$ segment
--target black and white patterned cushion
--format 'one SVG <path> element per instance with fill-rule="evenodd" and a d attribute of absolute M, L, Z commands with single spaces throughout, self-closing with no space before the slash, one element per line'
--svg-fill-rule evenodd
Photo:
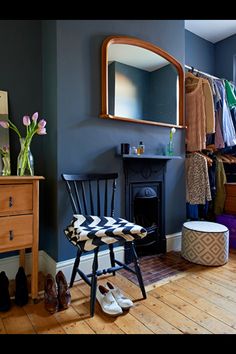
<path fill-rule="evenodd" d="M 147 233 L 146 229 L 139 225 L 137 225 L 126 220 L 121 218 L 114 218 L 105 216 L 101 217 L 96 216 L 75 214 L 71 223 L 64 231 L 67 238 L 72 244 L 77 245 L 82 242 L 85 242 L 82 248 L 86 251 L 92 250 L 98 246 L 106 244 L 114 243 L 120 241 L 131 241 L 145 237 Z"/>

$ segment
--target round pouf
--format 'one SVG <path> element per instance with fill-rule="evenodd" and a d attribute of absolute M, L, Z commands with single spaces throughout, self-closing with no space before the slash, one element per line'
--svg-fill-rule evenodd
<path fill-rule="evenodd" d="M 211 266 L 218 266 L 227 263 L 229 254 L 229 230 L 225 226 L 218 223 L 202 221 L 190 221 L 183 224 L 182 233 L 182 238 L 181 255 L 186 259 L 191 262 L 204 265 Z"/>

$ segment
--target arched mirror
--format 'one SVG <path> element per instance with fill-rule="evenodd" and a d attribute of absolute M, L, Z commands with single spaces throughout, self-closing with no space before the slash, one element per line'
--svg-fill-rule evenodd
<path fill-rule="evenodd" d="M 102 111 L 100 117 L 104 118 L 128 121 L 138 123 L 176 127 L 184 128 L 183 115 L 183 69 L 179 62 L 169 54 L 160 48 L 148 42 L 136 38 L 116 36 L 112 36 L 105 39 L 102 46 Z"/>

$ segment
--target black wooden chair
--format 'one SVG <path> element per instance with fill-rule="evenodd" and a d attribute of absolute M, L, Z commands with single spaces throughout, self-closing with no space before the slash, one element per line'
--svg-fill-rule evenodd
<path fill-rule="evenodd" d="M 80 241 L 78 235 L 78 228 L 72 226 L 77 224 L 72 224 L 65 231 L 67 237 L 78 249 L 72 272 L 70 283 L 70 287 L 72 287 L 75 279 L 76 273 L 91 287 L 90 304 L 90 311 L 91 317 L 93 317 L 96 298 L 97 281 L 97 277 L 104 274 L 111 273 L 115 274 L 116 271 L 123 268 L 135 274 L 136 274 L 143 297 L 146 298 L 146 293 L 133 240 L 129 241 L 134 263 L 134 270 L 127 265 L 115 259 L 113 247 L 113 243 L 107 242 L 109 249 L 111 267 L 106 269 L 98 270 L 98 256 L 100 245 L 105 244 L 102 240 L 114 236 L 116 241 L 121 245 L 136 236 L 129 229 L 125 231 L 124 238 L 117 235 L 106 233 L 104 239 L 101 236 L 91 240 L 91 233 L 88 234 L 89 241 Z M 92 215 L 102 217 L 110 216 L 114 218 L 115 195 L 116 185 L 116 181 L 118 177 L 117 173 L 111 174 L 78 174 L 74 175 L 66 174 L 61 175 L 66 184 L 70 199 L 74 216 L 73 221 L 78 220 L 74 217 L 78 214 L 82 217 Z M 79 267 L 81 255 L 88 251 L 86 248 L 86 242 L 90 242 L 94 255 L 92 267 L 92 272 L 86 275 Z M 119 222 L 124 219 L 117 218 L 116 221 Z M 75 231 L 77 233 L 75 238 Z"/>

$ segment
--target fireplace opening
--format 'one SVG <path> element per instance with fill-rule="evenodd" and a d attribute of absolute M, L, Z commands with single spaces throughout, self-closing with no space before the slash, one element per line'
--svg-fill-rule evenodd
<path fill-rule="evenodd" d="M 158 199 L 159 199 L 154 189 L 150 187 L 142 187 L 137 193 L 134 198 L 134 219 L 135 223 L 141 225 L 146 228 L 148 232 L 153 231 L 158 227 L 158 203 L 159 205 Z"/>
<path fill-rule="evenodd" d="M 138 256 L 148 255 L 160 253 L 161 243 L 160 237 L 162 228 L 161 219 L 161 183 L 152 183 L 148 185 L 145 185 L 141 183 L 136 184 L 131 184 L 132 188 L 132 195 L 131 208 L 132 220 L 137 224 L 141 225 L 146 228 L 147 232 L 147 236 L 145 238 L 135 241 L 136 249 Z"/>

